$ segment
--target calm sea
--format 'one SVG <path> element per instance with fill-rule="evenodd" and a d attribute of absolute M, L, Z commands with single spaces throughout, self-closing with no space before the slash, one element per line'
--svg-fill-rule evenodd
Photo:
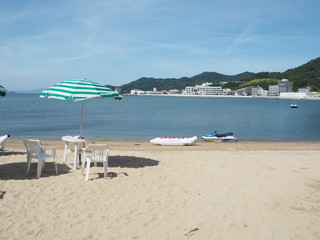
<path fill-rule="evenodd" d="M 118 102 L 111 99 L 92 99 L 85 101 L 85 108 L 83 134 L 87 139 L 132 140 L 149 140 L 157 136 L 170 137 L 183 137 L 200 136 L 208 132 L 216 130 L 221 133 L 226 132 L 232 132 L 241 140 L 320 141 L 320 101 L 309 101 L 303 100 L 297 101 L 299 108 L 295 109 L 290 108 L 291 100 L 236 98 L 203 98 L 181 97 L 133 96 L 129 96 Z M 6 97 L 0 99 L 1 116 L 0 121 L 0 135 L 10 134 L 15 138 L 43 138 L 60 139 L 65 135 L 79 135 L 80 124 L 81 102 L 65 101 L 60 100 L 39 98 L 37 94 L 26 94 L 8 93 Z"/>

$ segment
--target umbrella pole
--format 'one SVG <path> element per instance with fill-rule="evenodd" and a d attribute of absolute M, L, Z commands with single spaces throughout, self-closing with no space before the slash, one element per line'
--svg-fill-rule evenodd
<path fill-rule="evenodd" d="M 84 99 L 82 102 L 82 109 L 80 123 L 80 137 L 82 137 L 82 133 L 83 121 L 84 105 Z"/>
<path fill-rule="evenodd" d="M 80 136 L 78 137 L 82 138 L 82 134 L 83 120 L 84 106 L 84 101 L 82 101 L 82 109 L 81 113 L 80 126 Z M 79 150 L 79 164 L 81 167 L 82 163 L 81 158 L 81 154 Z"/>

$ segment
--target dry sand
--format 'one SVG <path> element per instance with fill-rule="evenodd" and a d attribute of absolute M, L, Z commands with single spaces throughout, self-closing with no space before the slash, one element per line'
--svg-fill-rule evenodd
<path fill-rule="evenodd" d="M 0 154 L 0 240 L 52 239 L 67 240 L 129 240 L 133 239 L 150 240 L 181 240 L 185 239 L 210 240 L 269 240 L 273 239 L 282 240 L 320 239 L 320 142 L 252 142 L 218 143 L 199 142 L 194 146 L 183 147 L 155 146 L 147 142 L 139 141 L 124 142 L 118 141 L 106 141 L 110 149 L 108 180 L 104 180 L 102 166 L 91 168 L 90 181 L 85 182 L 80 170 L 72 170 L 72 156 L 66 165 L 62 164 L 63 142 L 55 140 L 42 140 L 43 145 L 57 146 L 59 175 L 55 175 L 54 168 L 50 159 L 47 163 L 40 179 L 36 179 L 36 163 L 32 164 L 30 174 L 26 177 L 26 154 L 21 140 L 10 138 L 6 145 L 5 151 Z"/>

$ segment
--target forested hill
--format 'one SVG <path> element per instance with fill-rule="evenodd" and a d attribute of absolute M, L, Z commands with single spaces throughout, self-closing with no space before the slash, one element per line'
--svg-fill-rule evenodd
<path fill-rule="evenodd" d="M 299 67 L 287 70 L 282 75 L 282 77 L 288 79 L 293 82 L 294 87 L 297 88 L 309 86 L 311 86 L 314 91 L 319 91 L 320 89 L 320 57 L 315 59 L 314 59 L 305 64 L 304 64 Z"/>
<path fill-rule="evenodd" d="M 320 57 L 308 62 L 298 67 L 290 69 L 284 72 L 262 72 L 256 73 L 246 72 L 235 75 L 226 75 L 214 72 L 205 72 L 190 78 L 186 77 L 180 78 L 168 78 L 164 79 L 160 78 L 147 78 L 145 77 L 121 86 L 122 91 L 130 91 L 133 89 L 140 89 L 146 91 L 151 90 L 154 88 L 158 88 L 156 90 L 183 89 L 187 86 L 193 86 L 201 84 L 205 82 L 210 82 L 216 85 L 222 82 L 229 82 L 223 87 L 228 87 L 235 89 L 240 85 L 239 81 L 246 82 L 257 79 L 287 79 L 293 83 L 293 90 L 297 90 L 299 88 L 310 86 L 313 91 L 320 91 Z"/>
<path fill-rule="evenodd" d="M 285 72 L 262 72 L 247 76 L 240 80 L 246 82 L 253 80 L 264 79 L 277 79 L 279 80 L 283 79 L 287 79 L 291 82 L 293 82 L 293 91 L 297 91 L 298 88 L 302 88 L 310 86 L 312 91 L 320 91 L 320 58 L 316 58 L 298 67 L 286 70 Z M 237 85 L 230 83 L 229 86 L 235 89 Z"/>
<path fill-rule="evenodd" d="M 218 84 L 220 82 L 228 82 L 237 81 L 243 78 L 254 74 L 255 73 L 245 72 L 240 74 L 234 75 L 225 75 L 214 72 L 205 72 L 198 75 L 194 76 L 190 78 L 186 77 L 178 78 L 148 78 L 144 77 L 137 80 L 121 86 L 122 91 L 130 91 L 133 89 L 138 89 L 146 91 L 149 91 L 156 87 L 158 90 L 181 89 L 183 89 L 187 86 L 192 86 L 201 84 L 205 82 L 209 82 Z"/>

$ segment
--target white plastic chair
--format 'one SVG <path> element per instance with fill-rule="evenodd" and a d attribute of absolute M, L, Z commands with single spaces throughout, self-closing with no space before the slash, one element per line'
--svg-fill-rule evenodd
<path fill-rule="evenodd" d="M 91 162 L 95 162 L 94 163 L 95 168 L 97 166 L 97 162 L 103 162 L 104 174 L 104 178 L 107 179 L 108 161 L 108 155 L 109 149 L 108 149 L 106 144 L 90 144 L 85 148 L 83 150 L 83 154 L 84 158 L 82 164 L 82 174 L 86 163 L 85 181 L 88 181 L 90 172 L 90 168 Z"/>
<path fill-rule="evenodd" d="M 37 178 L 40 178 L 42 170 L 43 170 L 45 164 L 45 160 L 48 158 L 53 158 L 54 161 L 56 174 L 58 174 L 58 170 L 56 160 L 56 148 L 54 147 L 45 147 L 41 145 L 39 140 L 29 139 L 24 139 L 23 142 L 27 150 L 27 176 L 29 172 L 32 159 L 38 159 L 37 174 Z M 51 150 L 51 154 L 46 153 L 47 150 Z"/>

